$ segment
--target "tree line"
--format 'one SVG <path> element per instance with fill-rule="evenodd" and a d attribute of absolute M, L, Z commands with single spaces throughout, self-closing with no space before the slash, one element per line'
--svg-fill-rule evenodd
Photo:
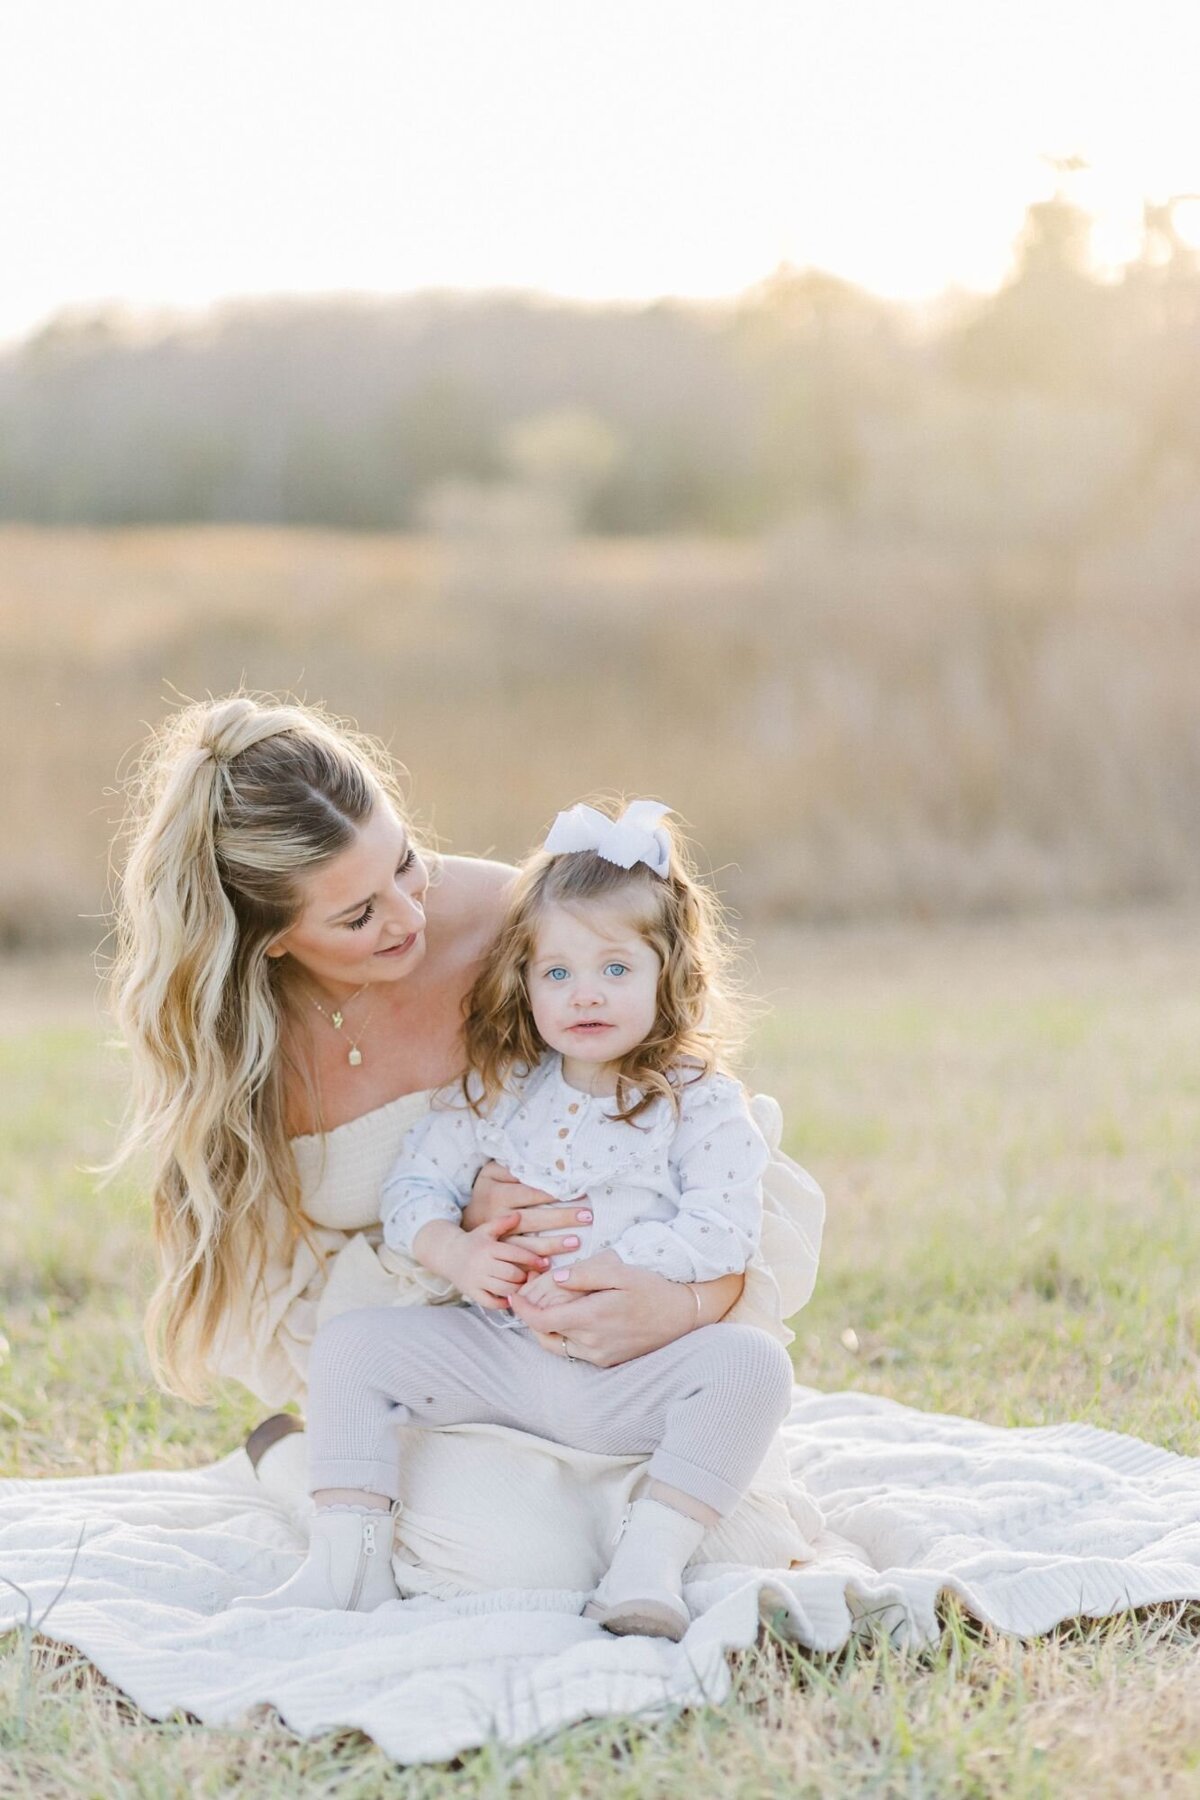
<path fill-rule="evenodd" d="M 1176 228 L 1175 205 L 1147 206 L 1142 250 L 1115 278 L 1102 279 L 1090 264 L 1088 217 L 1062 193 L 1030 208 L 1008 281 L 992 296 L 955 302 L 924 318 L 822 272 L 785 269 L 727 304 L 576 305 L 521 295 L 428 294 L 384 301 L 342 300 L 229 303 L 199 320 L 148 325 L 112 312 L 63 315 L 0 358 L 0 519 L 52 525 L 249 522 L 364 530 L 562 528 L 605 534 L 676 532 L 751 534 L 813 510 L 863 532 L 1004 544 L 1085 541 L 1128 526 L 1193 487 L 1200 469 L 1200 259 Z"/>

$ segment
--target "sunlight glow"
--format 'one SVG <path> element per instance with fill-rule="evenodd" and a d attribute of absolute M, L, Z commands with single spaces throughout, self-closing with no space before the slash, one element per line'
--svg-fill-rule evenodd
<path fill-rule="evenodd" d="M 1118 0 L 1102 9 L 1081 0 L 904 0 L 606 0 L 445 0 L 425 8 L 382 0 L 194 0 L 166 7 L 159 0 L 43 0 L 6 18 L 0 60 L 0 227 L 8 252 L 0 334 L 18 333 L 62 306 L 108 299 L 195 306 L 229 294 L 510 286 L 595 298 L 731 294 L 785 263 L 823 267 L 885 295 L 918 299 L 952 286 L 984 290 L 1003 280 L 1026 205 L 1055 186 L 1045 155 L 1081 155 L 1078 195 L 1097 211 L 1096 256 L 1102 267 L 1121 263 L 1137 246 L 1143 199 L 1200 190 L 1193 79 L 1200 26 L 1185 0 Z"/>

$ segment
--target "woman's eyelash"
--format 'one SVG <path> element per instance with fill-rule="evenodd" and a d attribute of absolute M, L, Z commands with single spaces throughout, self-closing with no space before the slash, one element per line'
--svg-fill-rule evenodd
<path fill-rule="evenodd" d="M 373 901 L 367 905 L 363 914 L 357 918 L 347 922 L 347 928 L 351 930 L 361 930 L 373 916 L 375 910 Z M 407 856 L 397 867 L 397 873 L 404 873 L 412 867 L 416 860 L 416 850 L 410 847 Z"/>

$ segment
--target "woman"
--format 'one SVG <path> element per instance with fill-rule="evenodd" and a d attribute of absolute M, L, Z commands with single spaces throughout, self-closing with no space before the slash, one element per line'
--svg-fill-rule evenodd
<path fill-rule="evenodd" d="M 462 1007 L 496 925 L 512 870 L 501 864 L 422 852 L 383 752 L 314 711 L 237 696 L 175 715 L 150 744 L 135 789 L 129 853 L 122 885 L 116 1011 L 133 1055 L 133 1103 L 123 1152 L 149 1154 L 160 1281 L 147 1316 L 147 1343 L 159 1381 L 186 1398 L 203 1399 L 207 1374 L 232 1375 L 272 1405 L 303 1400 L 307 1351 L 319 1323 L 351 1307 L 453 1300 L 449 1287 L 383 1246 L 377 1221 L 379 1181 L 432 1091 L 460 1072 Z M 406 1434 L 405 1499 L 396 1535 L 406 1591 L 444 1593 L 488 1585 L 590 1589 L 605 1559 L 605 1543 L 641 1473 L 640 1459 L 589 1456 L 502 1427 Z M 545 1352 L 614 1365 L 730 1315 L 790 1338 L 781 1320 L 804 1303 L 812 1289 L 822 1216 L 820 1192 L 796 1166 L 776 1153 L 766 1185 L 765 1257 L 748 1273 L 686 1288 L 633 1267 L 598 1277 L 577 1264 L 561 1301 L 530 1316 Z M 772 1566 L 804 1558 L 817 1515 L 778 1459 L 709 1544 L 714 1558 Z M 584 1209 L 550 1205 L 491 1164 L 476 1183 L 466 1222 L 488 1222 L 539 1254 L 569 1243 Z M 270 1420 L 248 1445 L 265 1483 L 298 1511 L 307 1511 L 301 1438 L 272 1443 L 284 1426 Z M 778 1108 L 760 1096 L 756 1116 L 778 1145 Z M 533 1529 L 550 1512 L 564 1529 Z"/>

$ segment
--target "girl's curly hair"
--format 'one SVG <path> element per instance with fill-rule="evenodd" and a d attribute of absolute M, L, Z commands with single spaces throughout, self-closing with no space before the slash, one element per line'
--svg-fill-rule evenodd
<path fill-rule="evenodd" d="M 529 1071 L 548 1049 L 535 1026 L 525 973 L 534 956 L 539 922 L 549 909 L 563 906 L 585 912 L 593 905 L 619 906 L 626 920 L 660 959 L 656 1018 L 646 1039 L 620 1059 L 617 1069 L 616 1117 L 632 1123 L 661 1095 L 678 1111 L 677 1088 L 681 1079 L 700 1080 L 725 1064 L 744 1038 L 746 1007 L 730 976 L 736 943 L 717 895 L 700 882 L 685 842 L 672 823 L 662 821 L 671 841 L 670 873 L 662 878 L 641 862 L 626 870 L 591 850 L 557 853 L 537 850 L 523 863 L 501 926 L 467 1001 L 465 1031 L 468 1070 L 462 1081 L 464 1097 L 478 1114 L 497 1098 L 511 1074 Z M 588 802 L 613 818 L 621 811 L 602 801 Z"/>

